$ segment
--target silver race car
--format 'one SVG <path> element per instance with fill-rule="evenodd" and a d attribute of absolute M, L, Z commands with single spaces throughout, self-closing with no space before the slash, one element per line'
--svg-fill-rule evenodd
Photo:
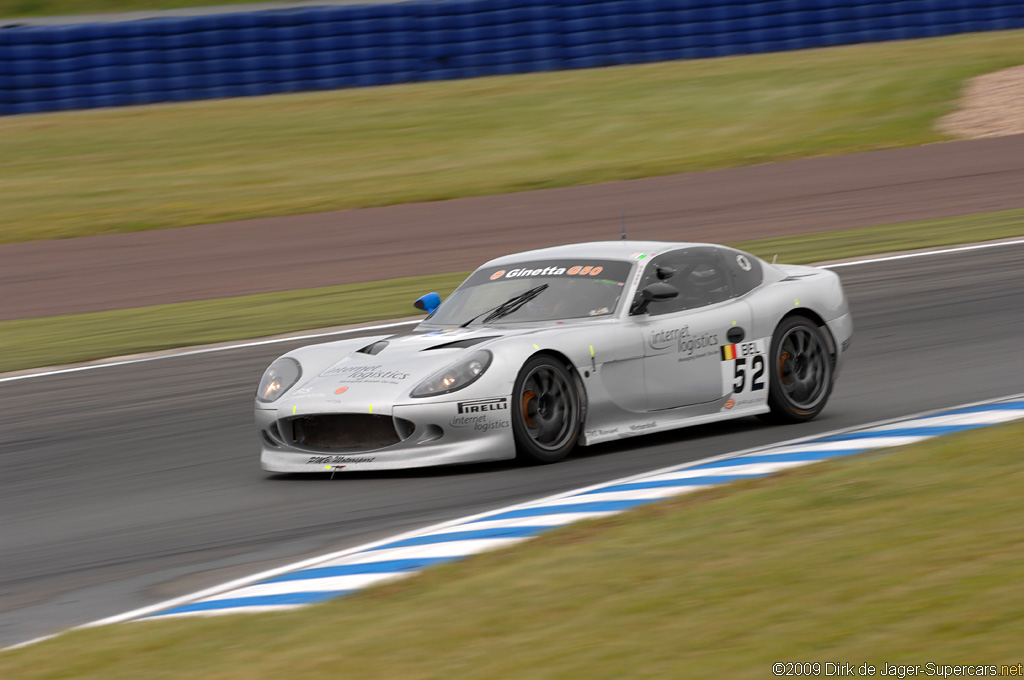
<path fill-rule="evenodd" d="M 838 275 L 808 266 L 772 265 L 750 254 L 719 245 L 618 240 L 546 248 L 498 258 L 479 268 L 442 303 L 436 292 L 425 295 L 414 303 L 428 315 L 412 332 L 311 345 L 289 352 L 269 366 L 258 387 L 255 406 L 264 470 L 281 472 L 365 471 L 511 459 L 550 464 L 567 456 L 575 447 L 731 418 L 756 415 L 779 422 L 807 421 L 823 410 L 850 344 L 852 321 Z"/>

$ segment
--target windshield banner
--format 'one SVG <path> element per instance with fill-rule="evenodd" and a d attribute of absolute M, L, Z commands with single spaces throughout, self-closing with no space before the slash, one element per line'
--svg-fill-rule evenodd
<path fill-rule="evenodd" d="M 602 280 L 602 282 L 622 285 L 627 279 L 632 266 L 631 262 L 592 260 L 574 260 L 542 261 L 519 263 L 510 266 L 485 268 L 474 273 L 465 285 L 478 285 L 494 281 L 530 278 L 544 279 L 549 278 L 587 278 L 591 280 Z"/>

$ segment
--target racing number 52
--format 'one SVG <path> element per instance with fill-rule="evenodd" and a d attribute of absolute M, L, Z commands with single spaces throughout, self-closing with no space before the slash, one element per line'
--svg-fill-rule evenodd
<path fill-rule="evenodd" d="M 752 357 L 751 362 L 751 369 L 754 371 L 751 379 L 751 391 L 756 391 L 764 388 L 763 376 L 765 369 L 765 364 L 764 355 L 759 354 Z M 734 393 L 739 393 L 743 392 L 746 384 L 746 357 L 735 358 L 735 379 L 738 381 L 734 383 L 733 388 Z"/>

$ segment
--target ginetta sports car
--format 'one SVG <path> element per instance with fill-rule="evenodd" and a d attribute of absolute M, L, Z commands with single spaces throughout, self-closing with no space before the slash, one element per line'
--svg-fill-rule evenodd
<path fill-rule="evenodd" d="M 287 353 L 268 368 L 257 389 L 255 412 L 265 470 L 280 472 L 366 471 L 519 458 L 527 463 L 551 463 L 566 457 L 575 447 L 753 414 L 773 421 L 806 421 L 823 410 L 849 346 L 853 326 L 840 279 L 832 271 L 805 266 L 773 265 L 747 253 L 720 245 L 619 240 L 546 248 L 497 258 L 479 268 L 444 301 L 431 292 L 414 303 L 428 315 L 412 332 L 310 345 Z"/>

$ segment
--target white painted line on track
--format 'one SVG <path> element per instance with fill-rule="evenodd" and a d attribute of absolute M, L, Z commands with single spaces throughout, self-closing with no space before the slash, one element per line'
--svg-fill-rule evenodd
<path fill-rule="evenodd" d="M 238 343 L 163 353 L 155 355 L 120 360 L 115 358 L 111 360 L 93 364 L 47 369 L 36 372 L 4 377 L 0 377 L 0 383 L 70 373 L 149 362 L 165 359 L 205 354 L 281 343 L 296 340 L 307 340 L 365 331 L 387 330 L 409 325 L 416 322 L 407 320 L 371 326 L 359 326 L 329 331 L 269 338 Z"/>
<path fill-rule="evenodd" d="M 1014 395 L 927 411 L 756 447 L 645 472 L 568 491 L 514 505 L 440 523 L 354 547 L 275 568 L 152 605 L 78 626 L 79 629 L 134 620 L 252 586 L 260 582 L 297 571 L 318 567 L 347 558 L 346 565 L 369 564 L 414 556 L 418 558 L 459 557 L 528 540 L 524 537 L 489 538 L 423 546 L 377 549 L 387 545 L 420 537 L 453 532 L 455 527 L 466 529 L 466 525 L 479 523 L 482 529 L 488 524 L 501 525 L 499 521 L 488 518 L 529 508 L 536 509 L 558 505 L 567 498 L 583 496 L 606 488 L 654 478 L 681 479 L 689 476 L 716 474 L 706 469 L 698 473 L 693 468 L 711 463 L 782 449 L 798 452 L 806 450 L 811 442 L 874 429 L 886 429 L 893 424 L 938 416 L 961 410 L 1024 398 L 1023 393 Z M 752 476 L 804 463 L 778 462 L 736 466 L 737 476 Z M 534 524 L 552 526 L 567 523 L 555 520 L 551 516 L 574 515 L 579 519 L 614 513 L 604 512 L 582 512 L 578 514 L 554 510 L 542 520 L 539 516 Z M 874 438 L 870 448 L 883 448 L 878 444 L 891 445 L 889 438 Z M 507 526 L 531 526 L 530 522 L 518 522 Z M 725 467 L 720 474 L 732 474 Z"/>
<path fill-rule="evenodd" d="M 817 265 L 818 267 L 828 269 L 886 262 L 929 256 L 948 254 L 1015 245 L 1024 245 L 1024 240 L 1013 240 L 984 243 L 911 253 L 897 254 L 868 259 Z"/>
<path fill-rule="evenodd" d="M 418 573 L 413 571 L 403 571 L 399 572 L 385 572 L 370 574 L 356 574 L 350 575 L 308 579 L 303 582 L 310 590 L 325 591 L 340 591 L 360 589 L 373 586 L 384 582 L 396 580 Z M 263 597 L 269 595 L 286 594 L 293 591 L 293 583 L 288 581 L 261 583 L 248 586 L 232 593 L 233 597 Z"/>
<path fill-rule="evenodd" d="M 1015 419 L 1013 414 L 1008 412 L 993 411 L 985 414 L 965 414 L 943 415 L 933 416 L 929 418 L 928 425 L 934 427 L 953 426 L 967 424 L 996 424 L 1010 421 Z M 874 429 L 881 431 L 892 429 L 899 429 L 900 423 L 896 423 Z"/>
<path fill-rule="evenodd" d="M 271 605 L 257 606 L 246 610 L 247 613 L 270 613 L 286 611 L 297 609 L 307 605 L 299 604 L 283 604 L 279 605 Z M 158 619 L 142 619 L 142 621 L 153 621 L 176 618 L 184 618 L 192 615 L 188 613 L 179 613 L 166 615 Z M 215 610 L 208 613 L 207 616 L 230 615 L 239 613 L 234 610 Z M 25 643 L 20 646 L 26 646 L 31 643 Z"/>
<path fill-rule="evenodd" d="M 571 513 L 551 514 L 538 517 L 527 517 L 492 520 L 477 520 L 472 523 L 473 530 L 481 530 L 535 526 L 545 526 L 554 527 L 572 523 L 586 518 L 607 516 L 611 512 L 588 512 L 586 513 Z M 465 525 L 461 524 L 455 527 L 448 527 L 434 531 L 431 535 L 441 535 L 455 533 L 465 529 Z"/>
<path fill-rule="evenodd" d="M 0 378 L 0 383 L 100 369 L 155 361 L 163 359 L 198 355 L 275 344 L 297 340 L 309 340 L 363 331 L 390 330 L 416 322 L 407 320 L 398 322 L 390 322 L 373 326 L 355 327 L 246 341 L 239 343 L 163 352 L 153 356 L 119 359 L 115 357 L 100 363 L 42 369 L 37 372 L 21 373 Z M 934 250 L 893 255 L 860 260 L 817 265 L 818 267 L 828 269 L 886 262 L 921 257 L 1016 245 L 1024 245 L 1024 240 L 992 242 Z"/>
<path fill-rule="evenodd" d="M 34 645 L 57 637 L 63 633 L 59 632 L 53 634 L 45 635 L 6 647 L 2 651 L 14 650 Z"/>
<path fill-rule="evenodd" d="M 758 463 L 732 466 L 728 467 L 728 475 L 741 477 L 745 476 L 755 477 L 769 474 L 802 464 L 801 462 L 789 461 L 784 461 L 773 463 Z M 666 473 L 658 478 L 669 480 L 676 480 L 687 479 L 704 476 L 708 474 L 707 470 L 684 469 L 677 472 Z"/>
<path fill-rule="evenodd" d="M 595 503 L 640 500 L 660 500 L 703 489 L 706 486 L 693 486 L 689 487 L 665 487 L 640 490 L 610 491 L 587 494 L 585 498 L 587 502 Z"/>

